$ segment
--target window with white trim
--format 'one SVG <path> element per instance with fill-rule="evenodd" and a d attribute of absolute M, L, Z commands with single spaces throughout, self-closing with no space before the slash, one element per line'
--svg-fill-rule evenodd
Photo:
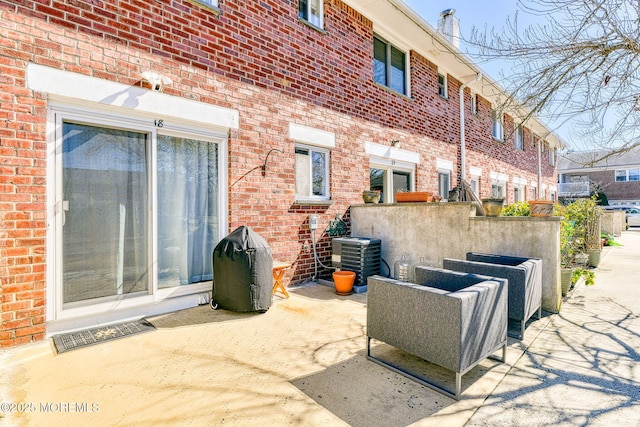
<path fill-rule="evenodd" d="M 615 170 L 615 181 L 617 182 L 640 181 L 640 169 L 629 169 L 625 170 Z"/>
<path fill-rule="evenodd" d="M 524 151 L 524 129 L 522 125 L 518 125 L 515 130 L 514 135 L 514 144 L 515 148 L 519 150 Z"/>
<path fill-rule="evenodd" d="M 299 144 L 295 144 L 295 196 L 296 200 L 329 200 L 329 150 L 322 148 Z"/>
<path fill-rule="evenodd" d="M 503 115 L 495 109 L 492 113 L 492 137 L 502 142 L 504 137 L 503 134 Z"/>
<path fill-rule="evenodd" d="M 473 93 L 471 93 L 471 97 L 470 108 L 472 114 L 478 114 L 478 99 L 477 94 Z"/>
<path fill-rule="evenodd" d="M 473 192 L 477 195 L 479 194 L 479 181 L 480 177 L 478 176 L 472 176 L 470 179 L 470 185 Z"/>
<path fill-rule="evenodd" d="M 502 182 L 494 182 L 495 183 L 492 183 L 491 198 L 504 198 L 506 193 L 506 183 Z"/>
<path fill-rule="evenodd" d="M 490 171 L 491 187 L 491 198 L 506 198 L 507 192 L 507 183 L 509 179 L 508 175 L 494 171 Z"/>
<path fill-rule="evenodd" d="M 438 170 L 438 188 L 439 194 L 444 200 L 448 199 L 449 192 L 451 188 L 451 171 L 445 170 Z"/>
<path fill-rule="evenodd" d="M 211 7 L 217 9 L 218 7 L 218 0 L 195 0 L 196 2 L 201 4 L 205 6 Z"/>
<path fill-rule="evenodd" d="M 323 0 L 299 0 L 299 7 L 298 16 L 306 21 L 319 28 L 323 28 Z"/>
<path fill-rule="evenodd" d="M 395 91 L 402 94 L 407 95 L 407 74 L 406 54 L 379 36 L 374 35 L 374 81 L 379 84 L 386 86 Z"/>
<path fill-rule="evenodd" d="M 552 149 L 550 146 L 549 153 L 549 165 L 551 166 L 555 166 L 555 149 Z"/>
<path fill-rule="evenodd" d="M 448 83 L 447 74 L 445 73 L 438 73 L 438 93 L 441 97 L 446 98 L 448 98 Z"/>

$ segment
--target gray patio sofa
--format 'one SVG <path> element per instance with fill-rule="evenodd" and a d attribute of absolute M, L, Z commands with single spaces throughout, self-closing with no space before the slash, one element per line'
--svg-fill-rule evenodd
<path fill-rule="evenodd" d="M 409 283 L 379 276 L 369 276 L 368 281 L 367 318 L 367 358 L 455 399 L 460 399 L 462 376 L 487 357 L 496 358 L 492 354 L 502 347 L 502 356 L 497 358 L 504 363 L 506 356 L 507 332 L 507 280 L 426 267 L 416 267 L 416 283 Z M 371 343 L 372 339 L 378 340 L 428 361 L 455 372 L 455 390 L 449 389 L 373 355 Z"/>
<path fill-rule="evenodd" d="M 537 310 L 539 319 L 541 316 L 542 288 L 542 259 L 535 258 L 518 257 L 503 255 L 468 252 L 465 260 L 443 259 L 443 268 L 457 271 L 504 278 L 508 280 L 509 294 L 508 312 L 509 318 L 520 322 L 520 339 L 524 338 L 526 323 Z"/>

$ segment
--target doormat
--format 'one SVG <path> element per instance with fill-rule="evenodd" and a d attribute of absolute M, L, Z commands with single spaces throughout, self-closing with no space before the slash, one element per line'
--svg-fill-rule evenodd
<path fill-rule="evenodd" d="M 98 344 L 141 333 L 151 331 L 157 329 L 150 323 L 144 319 L 134 321 L 126 322 L 85 330 L 64 334 L 56 335 L 52 337 L 55 346 L 58 353 L 62 353 L 80 348 Z"/>

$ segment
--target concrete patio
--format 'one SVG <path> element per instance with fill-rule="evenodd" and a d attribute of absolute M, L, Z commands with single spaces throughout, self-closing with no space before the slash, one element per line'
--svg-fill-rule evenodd
<path fill-rule="evenodd" d="M 457 402 L 365 359 L 366 294 L 339 297 L 328 287 L 314 284 L 291 290 L 291 299 L 276 298 L 266 314 L 237 314 L 202 306 L 149 319 L 158 330 L 57 355 L 50 340 L 0 352 L 1 426 L 79 426 L 83 425 L 156 426 L 160 425 L 379 426 L 549 426 L 640 426 L 640 229 L 631 229 L 616 239 L 625 246 L 608 248 L 596 274 L 595 287 L 578 286 L 563 303 L 560 313 L 530 322 L 524 343 L 510 337 L 506 364 L 487 360 L 463 377 L 463 398 Z M 444 381 L 453 381 L 453 375 L 400 352 L 383 348 L 407 366 Z"/>

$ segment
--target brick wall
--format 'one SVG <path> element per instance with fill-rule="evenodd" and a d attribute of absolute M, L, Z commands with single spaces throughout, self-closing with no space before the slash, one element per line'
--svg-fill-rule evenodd
<path fill-rule="evenodd" d="M 0 233 L 1 268 L 2 273 L 0 347 L 44 338 L 45 288 L 47 213 L 46 148 L 46 95 L 26 89 L 25 70 L 29 62 L 132 85 L 140 85 L 140 72 L 152 69 L 170 77 L 175 82 L 164 89 L 167 94 L 239 110 L 241 126 L 229 134 L 229 227 L 248 225 L 267 239 L 276 259 L 295 263 L 286 280 L 297 282 L 309 279 L 314 271 L 307 215 L 319 214 L 318 250 L 324 262 L 329 263 L 330 239 L 321 231 L 337 216 L 349 222 L 349 205 L 361 202 L 360 192 L 369 186 L 369 159 L 364 147 L 368 141 L 388 145 L 392 139 L 401 141 L 401 148 L 420 153 L 421 161 L 416 172 L 416 188 L 425 191 L 437 191 L 436 158 L 454 161 L 453 184 L 457 181 L 459 162 L 458 81 L 450 77 L 448 101 L 437 94 L 437 66 L 414 52 L 410 52 L 412 97 L 401 96 L 372 82 L 372 22 L 338 0 L 325 1 L 325 32 L 318 31 L 298 21 L 295 1 L 266 0 L 259 2 L 220 0 L 220 16 L 186 1 L 124 1 L 78 2 L 73 0 L 26 2 L 0 1 Z M 324 206 L 296 205 L 294 198 L 294 142 L 288 138 L 288 127 L 291 122 L 336 133 L 336 147 L 331 151 L 330 188 L 333 204 Z M 490 169 L 535 181 L 538 165 L 525 137 L 525 152 L 515 150 L 508 136 L 512 121 L 506 118 L 504 144 L 491 140 L 490 105 L 481 98 L 478 116 L 466 115 L 468 166 L 482 167 L 485 175 L 482 191 L 488 197 L 486 183 Z M 555 185 L 554 170 L 543 162 L 546 180 Z M 272 147 L 286 153 L 272 152 L 263 177 L 261 166 Z"/>
<path fill-rule="evenodd" d="M 626 182 L 615 182 L 615 170 L 611 170 L 594 172 L 587 173 L 591 182 L 598 185 L 602 188 L 608 199 L 613 200 L 626 200 L 635 201 L 640 200 L 640 182 L 636 181 Z"/>
<path fill-rule="evenodd" d="M 24 49 L 35 49 L 29 36 L 12 31 L 10 21 L 0 24 L 2 35 L 0 42 L 0 270 L 1 284 L 0 295 L 0 347 L 20 344 L 43 338 L 45 333 L 45 297 L 46 169 L 45 99 L 25 89 Z"/>

